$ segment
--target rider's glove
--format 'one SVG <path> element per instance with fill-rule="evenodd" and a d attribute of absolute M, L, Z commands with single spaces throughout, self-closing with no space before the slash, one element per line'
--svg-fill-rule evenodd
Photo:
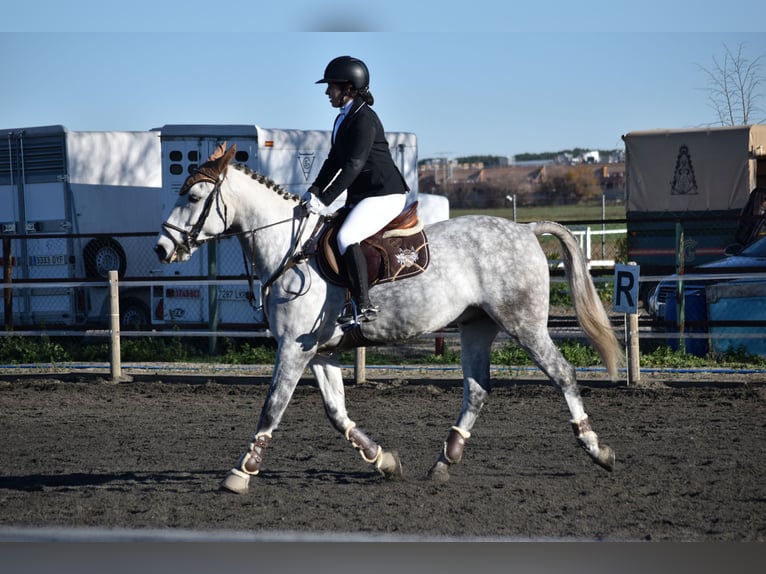
<path fill-rule="evenodd" d="M 302 196 L 301 205 L 304 210 L 307 214 L 312 214 L 310 213 L 318 214 L 327 207 L 315 194 L 312 190 L 317 188 L 312 187 Z"/>

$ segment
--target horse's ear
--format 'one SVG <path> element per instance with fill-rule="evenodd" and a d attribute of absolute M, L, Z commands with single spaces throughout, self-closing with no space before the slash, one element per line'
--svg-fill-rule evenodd
<path fill-rule="evenodd" d="M 217 146 L 213 153 L 209 156 L 208 161 L 214 161 L 218 159 L 223 156 L 226 151 L 226 140 Z"/>
<path fill-rule="evenodd" d="M 229 164 L 233 159 L 235 155 L 236 151 L 236 144 L 233 144 L 223 155 L 222 165 L 225 166 Z"/>

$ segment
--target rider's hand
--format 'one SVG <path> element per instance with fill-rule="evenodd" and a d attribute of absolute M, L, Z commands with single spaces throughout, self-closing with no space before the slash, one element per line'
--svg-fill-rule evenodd
<path fill-rule="evenodd" d="M 326 208 L 326 205 L 309 189 L 302 197 L 301 201 L 301 205 L 304 210 L 307 214 L 312 214 L 310 213 L 318 214 Z"/>

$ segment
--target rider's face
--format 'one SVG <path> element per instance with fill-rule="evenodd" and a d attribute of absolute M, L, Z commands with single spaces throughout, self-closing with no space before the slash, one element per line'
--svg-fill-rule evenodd
<path fill-rule="evenodd" d="M 348 100 L 347 92 L 342 84 L 332 83 L 328 83 L 325 93 L 329 98 L 331 105 L 336 108 L 342 107 Z"/>

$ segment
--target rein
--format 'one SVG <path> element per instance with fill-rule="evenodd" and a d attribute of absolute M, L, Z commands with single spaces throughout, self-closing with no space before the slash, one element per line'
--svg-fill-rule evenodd
<path fill-rule="evenodd" d="M 309 256 L 306 252 L 306 248 L 313 240 L 317 233 L 321 228 L 326 217 L 320 216 L 315 226 L 307 241 L 305 241 L 301 250 L 297 251 L 298 242 L 303 232 L 303 229 L 309 218 L 305 216 L 300 219 L 299 229 L 295 235 L 295 240 L 290 251 L 285 256 L 283 261 L 271 277 L 261 284 L 261 300 L 265 300 L 268 295 L 268 291 L 277 279 L 297 264 L 307 260 Z M 251 263 L 251 269 L 248 275 L 248 281 L 250 289 L 249 297 L 251 301 L 254 297 L 254 276 Z M 251 230 L 252 236 L 251 251 L 255 253 L 255 247 L 254 242 L 256 230 Z M 277 222 L 283 223 L 294 219 Z M 263 306 L 265 314 L 265 306 Z"/>

